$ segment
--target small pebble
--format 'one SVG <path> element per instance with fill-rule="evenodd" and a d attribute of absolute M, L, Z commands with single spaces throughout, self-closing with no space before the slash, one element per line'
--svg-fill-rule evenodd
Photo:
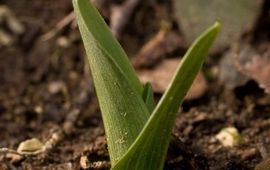
<path fill-rule="evenodd" d="M 228 128 L 223 128 L 216 136 L 216 137 L 223 146 L 228 147 L 232 147 L 237 145 L 241 143 L 241 137 L 238 131 L 235 127 L 226 127 Z"/>
<path fill-rule="evenodd" d="M 88 169 L 90 167 L 90 163 L 87 157 L 88 156 L 81 156 L 80 161 L 80 165 L 82 169 Z"/>

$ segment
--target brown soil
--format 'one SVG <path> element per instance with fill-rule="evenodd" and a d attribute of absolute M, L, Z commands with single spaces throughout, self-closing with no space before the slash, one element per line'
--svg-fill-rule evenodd
<path fill-rule="evenodd" d="M 42 36 L 53 29 L 57 23 L 72 11 L 72 6 L 70 0 L 60 0 L 56 2 L 52 0 L 37 0 L 33 1 L 25 0 L 0 0 L 1 4 L 8 6 L 15 14 L 18 19 L 25 25 L 26 31 L 20 36 L 13 36 L 16 40 L 14 44 L 8 47 L 0 46 L 0 130 L 0 147 L 16 149 L 21 142 L 30 138 L 38 138 L 44 143 L 49 140 L 54 132 L 64 129 L 65 135 L 56 146 L 46 152 L 33 156 L 28 156 L 16 163 L 4 158 L 0 163 L 0 169 L 81 169 L 80 161 L 84 155 L 89 161 L 91 169 L 109 169 L 110 165 L 105 140 L 103 126 L 91 79 L 85 64 L 84 51 L 78 30 L 70 24 L 50 39 L 45 41 L 39 41 Z M 209 89 L 206 94 L 198 99 L 184 102 L 182 114 L 178 114 L 173 134 L 184 143 L 172 141 L 165 169 L 171 170 L 186 169 L 208 169 L 215 170 L 222 169 L 229 170 L 252 169 L 263 159 L 258 144 L 270 147 L 270 98 L 254 81 L 250 81 L 245 85 L 232 90 L 227 89 L 214 78 L 209 83 Z M 138 15 L 132 17 L 120 40 L 130 57 L 136 55 L 142 46 L 146 42 L 158 32 L 159 28 L 158 19 L 162 18 L 173 19 L 170 1 L 157 2 L 153 1 L 137 6 Z M 244 138 L 243 144 L 230 148 L 222 146 L 214 137 L 221 129 L 229 126 L 235 126 Z M 268 35 L 269 41 L 269 21 L 263 19 L 266 14 L 262 13 L 254 33 L 250 33 L 256 37 L 254 43 L 259 44 L 266 36 L 262 38 L 261 34 Z M 178 49 L 163 58 L 183 54 L 185 44 Z M 217 61 L 208 60 L 204 72 L 216 65 Z M 105 16 L 109 13 L 109 7 L 113 2 L 109 0 L 102 10 Z M 70 121 L 74 110 L 79 110 L 79 115 L 74 121 Z M 65 131 L 65 125 L 70 122 L 76 124 L 69 129 Z M 167 13 L 158 16 L 157 11 L 161 11 L 167 8 Z M 269 4 L 265 3 L 265 10 L 269 9 Z M 173 24 L 173 29 L 178 30 L 177 26 Z M 216 56 L 221 57 L 223 53 L 221 52 Z M 177 159 L 183 155 L 185 159 Z M 159 99 L 160 93 L 155 98 Z"/>

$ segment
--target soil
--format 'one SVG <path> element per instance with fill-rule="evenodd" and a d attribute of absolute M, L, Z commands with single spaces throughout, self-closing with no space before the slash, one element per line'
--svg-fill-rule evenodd
<path fill-rule="evenodd" d="M 82 169 L 84 165 L 91 169 L 109 169 L 110 165 L 102 121 L 90 75 L 86 64 L 84 50 L 78 30 L 72 23 L 67 25 L 48 40 L 42 41 L 41 39 L 45 34 L 53 30 L 58 23 L 73 10 L 70 0 L 60 0 L 56 2 L 52 0 L 37 0 L 33 1 L 25 0 L 0 0 L 1 4 L 6 6 L 12 10 L 17 18 L 27 28 L 22 35 L 12 35 L 16 42 L 9 46 L 0 46 L 0 130 L 0 147 L 16 149 L 21 142 L 31 138 L 37 138 L 44 143 L 48 142 L 56 132 L 63 131 L 63 137 L 50 149 L 38 155 L 27 156 L 17 162 L 8 158 L 1 159 L 0 169 L 24 169 L 28 170 L 43 169 Z M 175 140 L 171 143 L 167 158 L 165 169 L 172 170 L 184 169 L 237 170 L 252 169 L 264 159 L 261 152 L 262 146 L 270 153 L 270 120 L 270 96 L 262 90 L 256 82 L 251 80 L 244 85 L 233 89 L 228 89 L 216 78 L 212 78 L 209 82 L 207 92 L 198 99 L 185 101 L 177 117 L 174 130 Z M 136 55 L 145 43 L 159 31 L 159 20 L 165 18 L 173 22 L 173 29 L 177 32 L 178 36 L 182 37 L 180 30 L 174 20 L 171 1 L 151 1 L 140 4 L 136 9 L 136 15 L 132 16 L 122 34 L 120 41 L 131 58 Z M 260 42 L 269 40 L 269 17 L 266 21 L 266 12 L 270 7 L 269 3 L 265 0 L 262 13 L 253 32 L 249 33 L 253 38 L 254 46 L 259 46 Z M 222 128 L 230 126 L 236 127 L 243 138 L 243 143 L 233 147 L 224 147 L 214 137 Z M 180 56 L 187 48 L 183 41 L 179 48 L 163 56 L 162 59 Z M 110 5 L 121 2 L 109 1 L 102 6 L 101 10 L 109 24 Z M 205 73 L 217 65 L 218 61 L 213 61 L 209 59 L 203 69 Z M 224 51 L 214 54 L 220 59 Z M 161 94 L 156 94 L 156 100 L 160 98 Z"/>

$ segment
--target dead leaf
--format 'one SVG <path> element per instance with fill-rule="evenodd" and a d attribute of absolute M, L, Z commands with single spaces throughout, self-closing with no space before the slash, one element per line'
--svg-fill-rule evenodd
<path fill-rule="evenodd" d="M 176 32 L 170 31 L 163 29 L 161 29 L 158 33 L 143 46 L 139 52 L 133 59 L 133 63 L 134 67 L 138 68 L 139 67 L 146 67 L 155 65 L 155 64 L 163 58 L 166 54 L 170 54 L 171 53 L 181 46 L 182 43 L 183 45 L 182 39 Z"/>
<path fill-rule="evenodd" d="M 190 43 L 205 29 L 211 25 L 216 21 L 220 21 L 222 24 L 222 30 L 217 40 L 212 49 L 212 51 L 218 51 L 231 44 L 238 41 L 243 34 L 252 29 L 255 23 L 257 18 L 260 14 L 262 4 L 262 0 L 224 0 L 226 1 L 218 0 L 203 0 L 205 1 L 197 0 L 173 0 L 174 4 L 175 12 L 178 23 L 186 38 L 188 43 Z"/>
<path fill-rule="evenodd" d="M 240 72 L 236 65 L 236 57 L 235 57 L 237 54 L 236 48 L 231 48 L 223 57 L 220 61 L 219 66 L 219 79 L 227 88 L 232 89 L 236 88 L 237 87 L 245 85 L 250 79 L 247 76 Z"/>
<path fill-rule="evenodd" d="M 148 69 L 139 70 L 138 72 L 140 80 L 145 83 L 149 81 L 152 85 L 155 92 L 159 93 L 163 93 L 166 89 L 168 87 L 169 83 L 172 79 L 173 75 L 175 72 L 180 61 L 180 59 L 166 59 L 159 64 L 154 68 L 150 70 Z M 204 77 L 202 73 L 199 73 L 191 87 L 186 96 L 186 99 L 195 99 L 200 97 L 204 94 L 208 87 L 207 82 Z"/>
<path fill-rule="evenodd" d="M 267 49 L 263 54 L 259 54 L 259 52 L 255 51 L 251 46 L 247 45 L 241 49 L 239 54 L 237 58 L 237 66 L 238 70 L 250 78 L 256 81 L 259 85 L 259 86 L 265 90 L 265 92 L 270 93 L 270 81 L 269 77 L 270 71 L 270 44 Z"/>

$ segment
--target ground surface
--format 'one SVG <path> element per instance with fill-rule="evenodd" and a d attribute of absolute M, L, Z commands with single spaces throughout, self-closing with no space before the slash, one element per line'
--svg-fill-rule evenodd
<path fill-rule="evenodd" d="M 33 1 L 25 0 L 1 0 L 0 2 L 12 10 L 17 18 L 26 28 L 22 35 L 12 35 L 14 42 L 11 46 L 0 46 L 0 132 L 0 147 L 7 147 L 15 150 L 21 142 L 30 138 L 37 138 L 44 143 L 48 142 L 54 134 L 60 134 L 65 133 L 52 149 L 34 156 L 28 156 L 21 160 L 13 162 L 8 159 L 3 159 L 0 163 L 1 169 L 80 169 L 85 157 L 89 162 L 89 169 L 109 169 L 109 161 L 102 122 L 90 76 L 85 65 L 84 51 L 78 30 L 72 23 L 67 25 L 50 38 L 46 39 L 45 33 L 52 31 L 62 19 L 72 11 L 72 6 L 70 0 L 60 0 L 56 2 L 52 0 L 37 0 Z M 166 169 L 220 169 L 232 170 L 241 169 L 253 169 L 262 159 L 261 146 L 270 152 L 270 123 L 270 97 L 259 86 L 256 82 L 251 80 L 238 88 L 228 89 L 214 77 L 208 80 L 208 89 L 205 94 L 192 100 L 184 101 L 183 112 L 178 114 L 174 130 L 174 134 L 184 142 L 185 146 L 180 146 L 172 143 L 168 155 L 168 160 L 166 164 Z M 152 2 L 140 4 L 136 9 L 137 14 L 131 18 L 120 37 L 121 42 L 129 55 L 138 66 L 142 61 L 136 61 L 136 57 L 143 45 L 159 32 L 159 18 L 165 18 L 172 21 L 176 41 L 170 41 L 176 49 L 168 49 L 160 52 L 161 58 L 155 58 L 153 65 L 163 60 L 181 55 L 185 51 L 186 45 L 181 41 L 183 38 L 173 19 L 170 1 L 160 2 L 150 1 Z M 223 128 L 230 126 L 236 127 L 244 139 L 242 144 L 232 147 L 224 147 L 215 139 L 215 135 Z M 218 60 L 211 58 L 207 61 L 204 73 L 217 66 L 218 61 L 222 58 L 223 52 L 214 55 Z M 250 34 L 260 37 L 261 32 L 269 35 L 264 27 L 263 15 L 257 22 L 256 31 Z M 109 1 L 101 10 L 109 23 L 109 7 L 113 2 Z M 258 37 L 254 43 L 259 44 L 262 40 Z M 186 157 L 183 161 L 181 157 L 186 153 Z M 156 94 L 157 101 L 161 94 Z M 266 48 L 270 49 L 269 43 Z M 266 4 L 264 8 L 270 7 Z"/>

